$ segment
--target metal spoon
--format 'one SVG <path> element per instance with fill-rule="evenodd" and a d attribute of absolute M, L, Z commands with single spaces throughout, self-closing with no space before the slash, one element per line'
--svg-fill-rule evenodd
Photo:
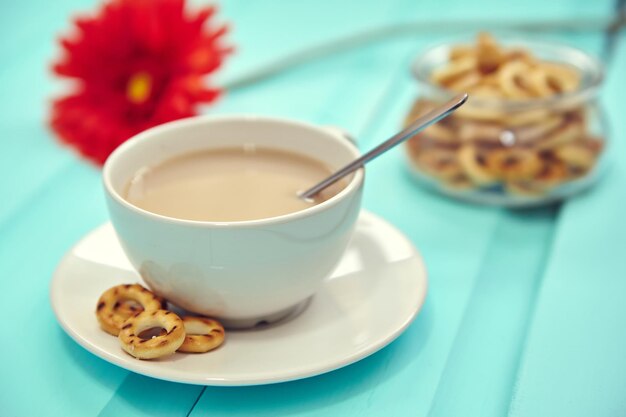
<path fill-rule="evenodd" d="M 338 181 L 340 179 L 358 169 L 368 162 L 411 137 L 422 130 L 448 116 L 466 102 L 468 98 L 468 94 L 461 94 L 452 98 L 452 99 L 421 116 L 404 129 L 376 147 L 352 162 L 342 168 L 330 176 L 314 186 L 303 192 L 299 193 L 299 197 L 303 199 L 310 199 L 322 190 Z"/>

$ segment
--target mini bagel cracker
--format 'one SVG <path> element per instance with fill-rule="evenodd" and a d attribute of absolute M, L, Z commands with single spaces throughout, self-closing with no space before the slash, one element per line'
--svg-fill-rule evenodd
<path fill-rule="evenodd" d="M 530 71 L 530 66 L 522 61 L 512 61 L 503 65 L 498 74 L 499 85 L 501 90 L 505 97 L 512 99 L 526 99 L 532 97 L 532 94 L 529 86 L 529 82 L 527 78 Z"/>
<path fill-rule="evenodd" d="M 181 346 L 185 339 L 185 329 L 182 319 L 173 312 L 165 310 L 158 310 L 154 311 L 145 311 L 128 319 L 122 326 L 118 336 L 122 349 L 131 355 L 139 359 L 154 359 L 172 354 Z M 165 329 L 165 334 L 156 335 L 149 339 L 144 339 L 139 336 L 142 332 L 150 329 L 159 327 Z"/>
<path fill-rule="evenodd" d="M 442 180 L 451 180 L 460 176 L 462 176 L 463 172 L 457 157 L 456 152 L 438 148 L 427 148 L 418 152 L 415 158 L 415 161 L 420 168 L 425 172 L 433 176 Z"/>
<path fill-rule="evenodd" d="M 223 326 L 215 320 L 201 317 L 183 317 L 183 321 L 186 334 L 183 344 L 178 349 L 179 352 L 194 353 L 203 353 L 214 349 L 220 346 L 224 342 L 225 334 Z"/>
<path fill-rule="evenodd" d="M 542 169 L 543 165 L 542 161 L 536 153 L 527 149 L 517 148 L 503 148 L 494 150 L 485 155 L 485 165 L 488 171 L 492 173 L 497 177 L 509 181 L 517 181 L 532 178 Z"/>
<path fill-rule="evenodd" d="M 474 145 L 463 145 L 458 152 L 460 163 L 469 179 L 475 184 L 482 186 L 487 186 L 495 184 L 498 182 L 498 178 L 491 172 L 487 169 L 485 155 L 479 151 Z"/>
<path fill-rule="evenodd" d="M 125 300 L 120 303 L 116 304 L 113 309 L 115 314 L 117 314 L 125 320 L 131 317 L 144 311 L 143 307 L 138 303 L 134 301 L 130 300 Z"/>
<path fill-rule="evenodd" d="M 554 153 L 557 158 L 568 166 L 571 171 L 581 174 L 590 170 L 593 166 L 596 159 L 596 155 L 594 151 L 582 143 L 569 143 L 554 149 Z"/>
<path fill-rule="evenodd" d="M 123 324 L 134 312 L 133 310 L 138 310 L 151 312 L 162 308 L 164 300 L 151 292 L 139 284 L 127 284 L 113 287 L 104 292 L 99 299 L 96 308 L 96 315 L 101 328 L 108 333 L 117 336 Z M 129 300 L 137 303 L 137 306 L 126 304 Z"/>
<path fill-rule="evenodd" d="M 570 174 L 566 165 L 559 161 L 554 161 L 550 163 L 546 163 L 541 171 L 534 177 L 530 183 L 533 186 L 545 190 L 547 190 L 556 186 L 567 180 Z"/>

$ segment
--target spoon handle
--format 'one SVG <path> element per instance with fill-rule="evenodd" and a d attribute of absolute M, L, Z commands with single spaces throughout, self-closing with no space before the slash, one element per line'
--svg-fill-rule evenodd
<path fill-rule="evenodd" d="M 461 106 L 467 101 L 468 94 L 460 94 L 443 104 L 428 112 L 414 121 L 403 130 L 399 132 L 362 156 L 350 163 L 319 183 L 305 191 L 300 193 L 299 197 L 305 199 L 311 198 L 322 190 L 336 182 L 343 177 L 362 167 L 366 163 L 411 137 L 422 130 L 446 117 Z"/>

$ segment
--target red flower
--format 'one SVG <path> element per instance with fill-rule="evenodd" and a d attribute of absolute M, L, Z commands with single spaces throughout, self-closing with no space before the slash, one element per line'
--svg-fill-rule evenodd
<path fill-rule="evenodd" d="M 50 124 L 62 141 L 77 149 L 83 156 L 101 164 L 116 147 L 133 135 L 152 126 L 196 114 L 199 104 L 213 102 L 219 94 L 219 90 L 206 85 L 203 77 L 217 69 L 230 49 L 222 45 L 221 40 L 226 31 L 226 26 L 207 28 L 205 24 L 215 12 L 213 7 L 204 8 L 193 14 L 185 13 L 185 0 L 113 0 L 103 5 L 96 16 L 75 19 L 75 35 L 60 40 L 64 54 L 52 68 L 55 73 L 78 81 L 76 91 L 53 102 Z"/>

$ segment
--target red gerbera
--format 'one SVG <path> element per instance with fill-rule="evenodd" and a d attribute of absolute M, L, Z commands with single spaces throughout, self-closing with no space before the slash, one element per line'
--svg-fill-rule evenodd
<path fill-rule="evenodd" d="M 226 26 L 208 27 L 207 22 L 214 13 L 214 7 L 203 8 L 192 14 L 185 13 L 185 0 L 112 0 L 102 6 L 97 16 L 76 18 L 74 35 L 60 40 L 64 53 L 62 57 L 53 67 L 54 73 L 78 80 L 77 89 L 71 94 L 54 101 L 51 114 L 51 125 L 62 141 L 77 149 L 83 156 L 101 164 L 116 147 L 133 135 L 151 126 L 196 114 L 199 104 L 212 102 L 219 94 L 219 89 L 205 85 L 204 77 L 217 69 L 230 49 L 221 43 Z"/>

